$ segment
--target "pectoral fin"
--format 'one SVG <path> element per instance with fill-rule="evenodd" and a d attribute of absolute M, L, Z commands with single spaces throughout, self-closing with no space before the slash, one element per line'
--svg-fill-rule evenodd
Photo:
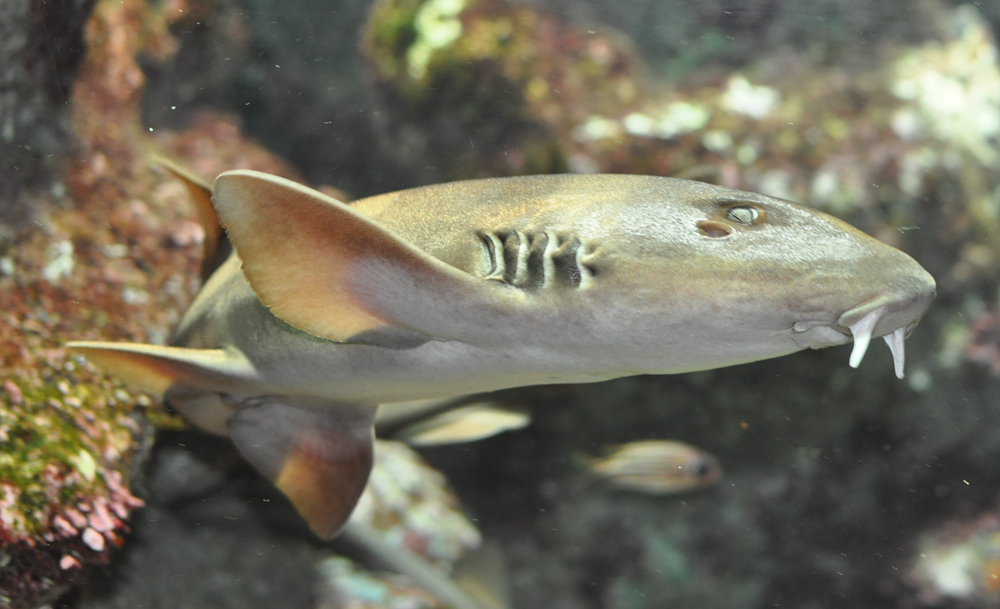
<path fill-rule="evenodd" d="M 92 363 L 126 382 L 130 387 L 152 393 L 162 393 L 175 384 L 180 384 L 223 391 L 229 388 L 237 389 L 256 374 L 252 365 L 239 351 L 223 349 L 195 349 L 132 343 L 117 343 L 86 341 L 73 341 L 65 345 L 70 352 L 83 355 Z"/>
<path fill-rule="evenodd" d="M 459 339 L 504 323 L 504 313 L 517 306 L 522 293 L 471 276 L 423 252 L 372 219 L 323 194 L 287 180 L 262 173 L 242 170 L 222 173 L 214 184 L 214 203 L 221 219 L 243 262 L 243 270 L 258 297 L 282 320 L 317 336 L 343 342 L 370 342 L 371 337 L 392 336 L 397 343 L 414 344 L 413 337 Z M 398 341 L 398 331 L 411 334 L 407 340 Z"/>
<path fill-rule="evenodd" d="M 234 443 L 248 461 L 283 491 L 317 536 L 326 539 L 334 537 L 350 515 L 366 484 L 372 465 L 372 425 L 376 408 L 365 406 L 318 404 L 299 402 L 289 398 L 264 398 L 256 405 L 242 408 L 229 422 L 229 433 Z"/>

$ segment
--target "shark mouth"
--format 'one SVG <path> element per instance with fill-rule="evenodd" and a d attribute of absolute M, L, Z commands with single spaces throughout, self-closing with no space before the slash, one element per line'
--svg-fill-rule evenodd
<path fill-rule="evenodd" d="M 858 368 L 869 346 L 873 332 L 877 324 L 885 314 L 885 307 L 879 307 L 864 315 L 861 319 L 848 327 L 854 339 L 854 346 L 850 358 L 849 363 L 852 368 Z M 908 330 L 912 328 L 914 324 L 896 329 L 892 332 L 883 336 L 891 351 L 893 358 L 895 375 L 900 379 L 904 379 L 905 349 L 905 338 Z"/>
<path fill-rule="evenodd" d="M 895 374 L 900 379 L 904 378 L 905 352 L 905 338 L 913 330 L 917 322 L 909 311 L 893 311 L 888 307 L 877 302 L 865 304 L 845 312 L 836 324 L 817 320 L 799 321 L 793 325 L 792 339 L 802 348 L 820 348 L 847 343 L 853 336 L 854 344 L 849 363 L 852 368 L 859 367 L 867 351 L 874 333 L 878 330 L 882 332 L 894 326 L 898 326 L 891 332 L 882 336 L 889 347 L 893 357 Z"/>

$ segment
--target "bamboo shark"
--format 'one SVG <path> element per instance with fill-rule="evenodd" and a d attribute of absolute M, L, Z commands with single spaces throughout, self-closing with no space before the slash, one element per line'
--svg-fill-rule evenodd
<path fill-rule="evenodd" d="M 318 536 L 333 537 L 348 517 L 365 484 L 372 460 L 372 423 L 377 404 L 454 396 L 525 385 L 590 382 L 637 374 L 667 374 L 716 368 L 855 341 L 850 366 L 858 367 L 872 337 L 884 337 L 892 350 L 897 377 L 903 374 L 904 342 L 935 296 L 935 280 L 911 257 L 826 214 L 775 198 L 681 179 L 620 175 L 559 175 L 477 180 L 424 187 L 367 198 L 348 205 L 291 181 L 241 169 L 218 176 L 210 199 L 236 251 L 211 274 L 180 323 L 171 346 L 74 341 L 68 347 L 136 387 L 159 393 L 197 427 L 229 436 L 249 462 L 282 489 Z"/>

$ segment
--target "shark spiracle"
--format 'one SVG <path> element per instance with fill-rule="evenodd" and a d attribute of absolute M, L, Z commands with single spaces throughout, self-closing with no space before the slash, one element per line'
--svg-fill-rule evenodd
<path fill-rule="evenodd" d="M 587 260 L 593 250 L 577 237 L 561 235 L 551 231 L 532 233 L 514 230 L 491 232 L 480 231 L 476 233 L 483 246 L 484 278 L 520 288 L 586 287 L 588 283 L 596 274 L 596 268 Z"/>

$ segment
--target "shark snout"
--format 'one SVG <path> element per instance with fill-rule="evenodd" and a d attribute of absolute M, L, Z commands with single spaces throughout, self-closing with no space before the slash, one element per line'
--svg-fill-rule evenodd
<path fill-rule="evenodd" d="M 904 375 L 905 353 L 905 340 L 928 309 L 936 293 L 936 283 L 931 275 L 914 261 L 911 265 L 907 265 L 907 274 L 896 277 L 896 281 L 889 282 L 877 297 L 867 300 L 845 311 L 837 321 L 839 327 L 850 332 L 854 340 L 854 347 L 850 359 L 850 365 L 855 368 L 860 365 L 872 337 L 883 337 L 893 355 L 895 374 L 901 380 Z"/>
<path fill-rule="evenodd" d="M 884 254 L 875 261 L 867 260 L 868 271 L 860 270 L 852 274 L 854 281 L 845 283 L 841 277 L 831 284 L 839 286 L 836 297 L 832 299 L 827 314 L 814 312 L 799 319 L 792 325 L 792 338 L 800 348 L 820 348 L 847 343 L 853 338 L 854 347 L 850 357 L 850 365 L 855 368 L 859 366 L 873 337 L 882 337 L 888 345 L 893 355 L 895 374 L 903 379 L 905 359 L 905 341 L 929 307 L 936 293 L 936 284 L 932 276 L 906 254 L 880 244 L 877 253 Z M 833 301 L 839 301 L 839 307 Z"/>

